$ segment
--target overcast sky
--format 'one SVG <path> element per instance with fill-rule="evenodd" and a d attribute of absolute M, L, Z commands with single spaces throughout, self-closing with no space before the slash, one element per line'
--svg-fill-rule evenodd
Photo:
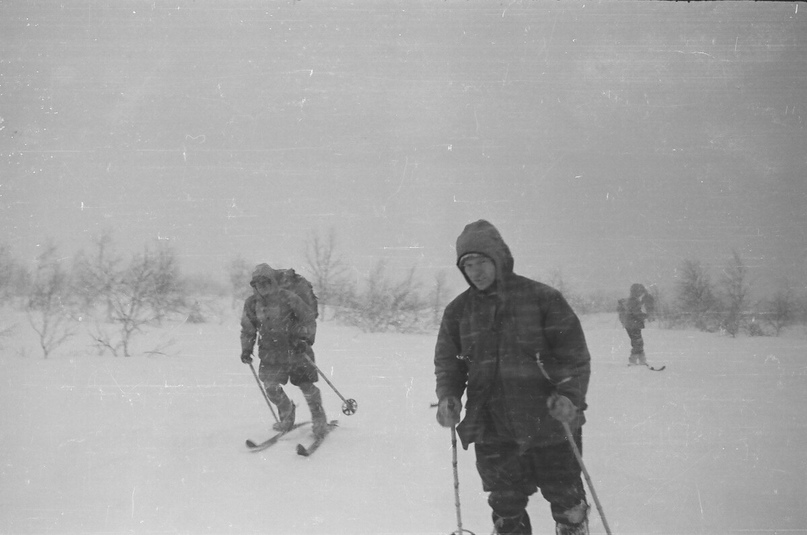
<path fill-rule="evenodd" d="M 305 239 L 335 229 L 342 257 L 362 274 L 381 257 L 398 267 L 418 266 L 425 275 L 439 269 L 453 270 L 455 239 L 466 223 L 483 217 L 498 226 L 514 253 L 516 272 L 540 278 L 559 270 L 568 285 L 582 289 L 625 289 L 635 281 L 669 286 L 682 259 L 697 259 L 719 270 L 737 249 L 761 286 L 787 277 L 801 285 L 807 281 L 807 25 L 804 4 L 759 2 L 577 2 L 405 1 L 393 2 L 204 0 L 175 2 L 77 1 L 65 2 L 3 2 L 0 6 L 0 241 L 28 262 L 47 239 L 55 240 L 66 257 L 108 229 L 123 252 L 160 240 L 174 245 L 187 270 L 223 277 L 223 265 L 237 255 L 276 266 L 302 268 Z M 461 287 L 460 274 L 451 272 L 452 284 Z"/>

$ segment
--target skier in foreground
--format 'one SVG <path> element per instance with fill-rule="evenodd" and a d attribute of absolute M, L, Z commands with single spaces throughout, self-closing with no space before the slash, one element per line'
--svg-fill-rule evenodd
<path fill-rule="evenodd" d="M 269 398 L 278 408 L 279 420 L 274 427 L 277 431 L 289 431 L 295 423 L 295 406 L 281 387 L 289 381 L 300 388 L 310 409 L 314 436 L 321 437 L 326 433 L 328 422 L 322 405 L 321 392 L 314 384 L 318 379 L 318 373 L 315 366 L 305 358 L 306 354 L 313 362 L 314 356 L 312 347 L 316 323 L 316 311 L 294 292 L 281 286 L 287 272 L 273 269 L 266 263 L 257 266 L 252 275 L 251 284 L 255 293 L 246 299 L 241 320 L 241 362 L 251 364 L 253 348 L 259 334 L 259 356 L 260 360 L 259 375 Z"/>
<path fill-rule="evenodd" d="M 500 534 L 531 534 L 531 522 L 526 510 L 529 496 L 539 489 L 550 504 L 558 535 L 588 535 L 588 508 L 579 464 L 566 438 L 562 422 L 568 422 L 578 447 L 582 446 L 583 413 L 590 372 L 590 356 L 579 320 L 559 291 L 548 286 L 515 274 L 511 252 L 494 225 L 481 220 L 467 225 L 457 240 L 457 265 L 470 287 L 446 307 L 437 340 L 434 359 L 438 402 L 437 421 L 444 427 L 455 426 L 464 448 L 474 442 L 477 468 L 492 511 L 495 533 Z M 462 392 L 468 394 L 465 418 L 460 422 Z M 538 358 L 552 382 L 542 374 Z"/>
<path fill-rule="evenodd" d="M 644 349 L 644 343 L 641 330 L 645 328 L 645 320 L 652 321 L 654 317 L 654 299 L 642 284 L 635 283 L 630 286 L 630 296 L 626 299 L 620 299 L 618 303 L 618 312 L 620 321 L 627 332 L 631 343 L 631 353 L 629 359 L 629 365 L 647 365 Z"/>

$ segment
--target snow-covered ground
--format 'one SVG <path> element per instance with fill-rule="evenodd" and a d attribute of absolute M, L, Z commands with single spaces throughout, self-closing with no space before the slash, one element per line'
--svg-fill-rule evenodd
<path fill-rule="evenodd" d="M 359 402 L 356 415 L 341 415 L 341 400 L 320 380 L 329 417 L 340 419 L 340 426 L 312 458 L 299 457 L 293 450 L 309 431 L 304 427 L 263 453 L 248 453 L 243 440 L 267 438 L 272 418 L 248 367 L 239 362 L 237 310 L 216 322 L 167 326 L 141 340 L 144 348 L 171 341 L 168 355 L 116 358 L 95 355 L 86 338 L 76 338 L 45 360 L 38 354 L 27 322 L 5 311 L 3 326 L 15 324 L 14 335 L 0 339 L 0 429 L 0 533 L 448 534 L 456 529 L 450 434 L 433 421 L 433 335 L 366 334 L 328 322 L 321 323 L 316 346 L 318 363 L 342 394 Z M 584 433 L 584 458 L 614 534 L 807 533 L 807 340 L 801 331 L 782 338 L 732 338 L 692 331 L 645 330 L 649 361 L 668 366 L 663 372 L 627 367 L 628 340 L 612 315 L 582 318 L 593 359 L 588 418 Z M 490 533 L 489 511 L 474 466 L 473 452 L 459 451 L 459 470 L 463 526 L 479 535 Z M 534 495 L 529 507 L 536 533 L 554 532 L 544 499 Z M 289 389 L 305 419 L 309 416 L 298 389 Z M 604 533 L 603 525 L 593 509 L 591 533 Z"/>

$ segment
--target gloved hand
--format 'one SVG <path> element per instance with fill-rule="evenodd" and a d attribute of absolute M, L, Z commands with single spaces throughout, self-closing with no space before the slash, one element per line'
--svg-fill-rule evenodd
<path fill-rule="evenodd" d="M 462 408 L 462 404 L 460 400 L 453 396 L 447 396 L 439 400 L 436 417 L 439 424 L 444 427 L 450 427 L 459 423 L 460 421 L 460 413 Z"/>
<path fill-rule="evenodd" d="M 242 363 L 247 364 L 251 363 L 253 359 L 252 356 L 251 352 L 245 352 L 247 351 L 243 352 L 242 351 L 241 358 Z"/>
<path fill-rule="evenodd" d="M 568 397 L 555 393 L 550 396 L 547 401 L 547 408 L 548 406 L 550 416 L 561 422 L 569 423 L 576 417 L 578 410 Z"/>
<path fill-rule="evenodd" d="M 305 353 L 307 350 L 309 345 L 307 341 L 301 338 L 296 338 L 292 343 L 292 348 L 295 352 L 300 353 Z"/>

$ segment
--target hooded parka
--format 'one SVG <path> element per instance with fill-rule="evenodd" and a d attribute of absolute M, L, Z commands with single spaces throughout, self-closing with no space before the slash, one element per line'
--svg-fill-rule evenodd
<path fill-rule="evenodd" d="M 436 393 L 438 398 L 467 396 L 465 417 L 456 428 L 465 449 L 472 443 L 516 442 L 521 450 L 563 442 L 565 434 L 562 424 L 548 415 L 547 400 L 554 391 L 567 396 L 580 411 L 570 425 L 574 431 L 584 423 L 585 400 L 590 374 L 590 356 L 579 320 L 560 292 L 546 285 L 513 273 L 514 261 L 510 250 L 495 227 L 487 221 L 481 220 L 467 225 L 457 240 L 457 264 L 470 287 L 448 305 L 444 313 L 435 350 Z M 496 264 L 496 282 L 484 291 L 476 289 L 464 273 L 461 263 L 463 256 L 472 253 L 485 255 Z M 538 358 L 552 381 L 545 379 L 538 365 Z"/>
<path fill-rule="evenodd" d="M 654 313 L 654 299 L 642 284 L 635 283 L 630 286 L 630 295 L 628 299 L 623 301 L 625 309 L 625 320 L 622 325 L 628 330 L 645 329 L 645 320 Z"/>

